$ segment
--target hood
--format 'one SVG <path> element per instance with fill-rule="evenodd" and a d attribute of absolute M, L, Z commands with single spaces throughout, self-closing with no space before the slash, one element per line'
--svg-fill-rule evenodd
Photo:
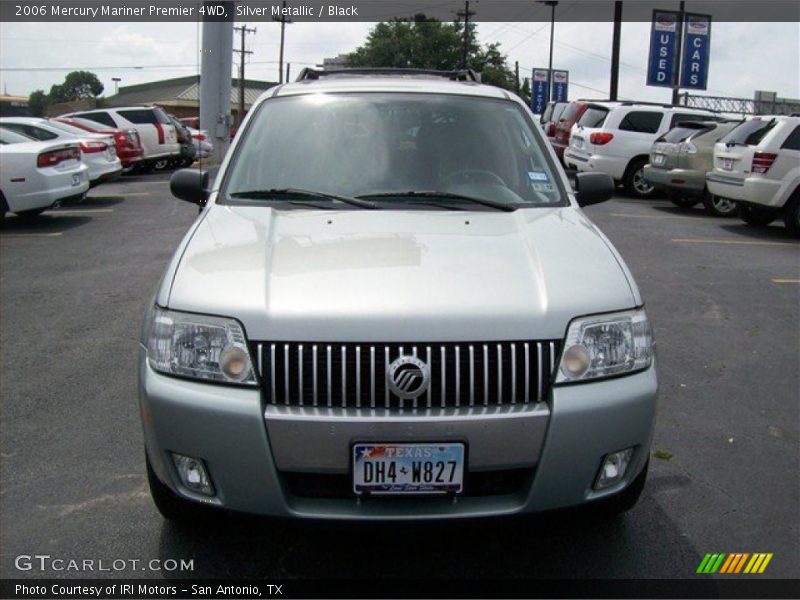
<path fill-rule="evenodd" d="M 176 268 L 167 306 L 179 310 L 234 317 L 242 322 L 250 340 L 375 342 L 516 340 L 563 338 L 568 321 L 577 316 L 635 307 L 636 295 L 622 264 L 598 229 L 578 210 L 572 207 L 528 209 L 509 212 L 358 210 L 274 210 L 270 208 L 212 205 L 198 224 Z"/>

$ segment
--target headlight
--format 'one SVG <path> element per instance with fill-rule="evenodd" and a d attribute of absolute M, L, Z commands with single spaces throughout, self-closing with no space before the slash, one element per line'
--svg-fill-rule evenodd
<path fill-rule="evenodd" d="M 575 319 L 570 323 L 562 356 L 555 383 L 572 382 L 593 379 L 642 370 L 650 366 L 653 359 L 653 342 L 651 330 L 645 311 L 642 309 Z"/>
<path fill-rule="evenodd" d="M 151 312 L 147 340 L 148 360 L 151 368 L 159 372 L 217 382 L 253 385 L 257 384 L 244 333 L 239 323 L 232 319 L 170 311 L 155 307 Z"/>

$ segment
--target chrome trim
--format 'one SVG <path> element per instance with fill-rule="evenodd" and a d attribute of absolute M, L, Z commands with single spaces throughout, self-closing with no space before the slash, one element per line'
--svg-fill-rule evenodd
<path fill-rule="evenodd" d="M 290 404 L 290 396 L 289 365 L 289 344 L 284 344 L 284 376 L 285 398 L 285 404 L 288 405 Z"/>
<path fill-rule="evenodd" d="M 315 343 L 312 348 L 313 375 L 313 406 L 318 406 L 318 375 L 317 371 L 318 367 L 317 365 L 318 357 L 317 345 Z"/>
<path fill-rule="evenodd" d="M 460 346 L 456 344 L 455 349 L 455 406 L 460 408 Z"/>
<path fill-rule="evenodd" d="M 342 366 L 341 364 L 342 383 L 341 387 L 342 393 L 342 406 L 344 409 L 347 405 L 346 373 L 346 346 L 342 344 L 341 349 L 341 356 Z"/>
<path fill-rule="evenodd" d="M 361 359 L 361 351 L 360 346 L 356 346 L 355 350 L 356 364 L 356 407 L 359 408 L 361 407 L 361 379 L 360 375 L 361 371 L 360 367 Z"/>
<path fill-rule="evenodd" d="M 474 368 L 474 349 L 473 345 L 469 345 L 470 369 L 469 367 L 470 377 L 470 400 L 469 405 L 474 406 Z"/>
<path fill-rule="evenodd" d="M 530 368 L 529 347 L 529 343 L 524 343 L 525 367 L 525 386 L 524 403 L 527 404 L 530 402 Z"/>
<path fill-rule="evenodd" d="M 488 406 L 488 391 L 489 387 L 488 374 L 488 344 L 483 344 L 483 350 L 484 368 L 483 372 L 484 394 L 484 406 Z"/>
<path fill-rule="evenodd" d="M 271 346 L 270 359 L 271 357 L 271 396 L 270 400 L 273 404 L 277 402 L 276 391 L 276 362 L 275 360 L 276 344 L 272 343 Z"/>
<path fill-rule="evenodd" d="M 497 404 L 502 404 L 502 378 L 503 366 L 502 345 L 497 343 L 497 349 L 498 363 L 497 367 L 498 379 L 498 386 L 497 384 L 498 393 Z"/>
<path fill-rule="evenodd" d="M 332 406 L 332 346 L 327 344 L 327 406 L 330 407 Z"/>
<path fill-rule="evenodd" d="M 375 396 L 375 347 L 370 345 L 370 407 L 375 408 L 376 397 Z"/>
<path fill-rule="evenodd" d="M 512 387 L 511 398 L 511 403 L 514 404 L 516 403 L 516 343 L 511 343 L 511 360 L 512 370 L 511 383 Z"/>
<path fill-rule="evenodd" d="M 537 343 L 537 378 L 538 376 L 537 395 L 536 399 L 539 403 L 542 398 L 542 383 L 543 379 L 542 374 L 542 343 Z"/>
<path fill-rule="evenodd" d="M 299 405 L 303 407 L 303 346 L 301 343 L 298 347 L 298 397 Z"/>

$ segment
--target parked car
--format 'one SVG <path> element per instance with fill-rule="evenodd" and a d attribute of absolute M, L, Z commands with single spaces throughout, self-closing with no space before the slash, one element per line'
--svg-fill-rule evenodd
<path fill-rule="evenodd" d="M 207 158 L 213 154 L 213 146 L 206 130 L 199 130 L 192 127 L 188 127 L 195 147 L 197 159 L 203 159 Z"/>
<path fill-rule="evenodd" d="M 93 121 L 80 118 L 59 117 L 51 119 L 51 123 L 62 123 L 89 133 L 114 135 L 116 153 L 121 162 L 123 169 L 130 169 L 143 158 L 144 153 L 138 132 L 133 128 L 125 130 L 105 126 Z"/>
<path fill-rule="evenodd" d="M 555 124 L 555 130 L 551 142 L 558 157 L 563 161 L 563 155 L 565 150 L 569 145 L 569 140 L 572 128 L 584 113 L 589 104 L 587 101 L 572 101 L 566 106 Z"/>
<path fill-rule="evenodd" d="M 564 153 L 565 164 L 582 172 L 600 171 L 611 175 L 616 182 L 623 184 L 627 193 L 633 197 L 642 199 L 652 197 L 656 190 L 644 177 L 644 166 L 648 163 L 650 150 L 654 141 L 680 121 L 714 119 L 711 111 L 674 106 L 628 102 L 594 102 L 587 106 L 584 113 L 572 129 L 569 146 Z"/>
<path fill-rule="evenodd" d="M 189 128 L 172 115 L 168 115 L 175 128 L 177 140 L 180 146 L 180 154 L 176 157 L 159 159 L 154 166 L 154 170 L 161 170 L 172 169 L 191 166 L 195 160 L 196 150 Z"/>
<path fill-rule="evenodd" d="M 553 145 L 556 128 L 555 130 L 556 124 L 568 104 L 567 102 L 557 102 L 551 101 L 546 105 L 545 109 L 540 118 L 540 122 L 543 130 L 549 142 Z"/>
<path fill-rule="evenodd" d="M 3 219 L 8 211 L 23 217 L 36 216 L 60 202 L 82 199 L 89 188 L 88 167 L 81 162 L 81 151 L 78 143 L 59 140 L 47 141 L 35 141 L 0 125 L 0 202 Z"/>
<path fill-rule="evenodd" d="M 33 140 L 48 141 L 76 142 L 80 148 L 82 162 L 89 168 L 89 178 L 91 187 L 117 178 L 122 173 L 122 164 L 116 154 L 113 136 L 108 135 L 94 134 L 81 131 L 68 129 L 65 125 L 47 119 L 30 117 L 0 117 L 0 125 L 8 129 Z"/>
<path fill-rule="evenodd" d="M 137 172 L 147 172 L 153 169 L 157 161 L 164 158 L 180 158 L 180 150 L 174 125 L 164 110 L 157 106 L 131 106 L 126 107 L 99 109 L 70 113 L 62 116 L 88 119 L 110 127 L 121 129 L 134 129 L 138 132 L 144 152 L 144 158 L 133 166 Z"/>
<path fill-rule="evenodd" d="M 732 200 L 711 194 L 706 185 L 706 173 L 713 168 L 713 151 L 716 143 L 742 121 L 740 120 L 725 120 L 723 121 L 695 121 L 681 122 L 657 139 L 651 150 L 650 163 L 644 167 L 644 176 L 647 181 L 665 192 L 668 198 L 676 205 L 683 208 L 690 208 L 701 202 L 709 213 L 716 216 L 728 216 L 736 213 L 736 203 Z"/>
<path fill-rule="evenodd" d="M 575 195 L 528 107 L 516 96 L 462 75 L 470 83 L 388 70 L 358 74 L 345 70 L 304 73 L 300 81 L 269 91 L 254 103 L 211 187 L 207 171 L 184 169 L 172 174 L 172 194 L 205 208 L 173 257 L 146 316 L 139 353 L 138 376 L 150 490 L 162 515 L 173 520 L 199 517 L 197 510 L 223 509 L 283 517 L 327 519 L 441 519 L 521 513 L 598 503 L 611 512 L 627 510 L 637 501 L 645 481 L 654 424 L 657 384 L 650 328 L 639 291 L 621 256 L 579 207 L 611 198 L 612 178 L 599 172 L 578 174 Z"/>
<path fill-rule="evenodd" d="M 748 119 L 728 133 L 715 145 L 713 169 L 707 173 L 707 185 L 711 192 L 737 201 L 739 216 L 750 225 L 764 226 L 781 217 L 788 232 L 794 237 L 800 237 L 800 116 L 761 116 Z"/>

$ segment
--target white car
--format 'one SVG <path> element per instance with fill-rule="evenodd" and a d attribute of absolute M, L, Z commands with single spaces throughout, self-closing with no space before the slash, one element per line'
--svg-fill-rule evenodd
<path fill-rule="evenodd" d="M 89 188 L 88 167 L 81 162 L 81 152 L 77 143 L 57 140 L 48 142 L 33 141 L 26 137 L 4 128 L 0 127 L 0 202 L 2 206 L 2 218 L 8 211 L 23 216 L 35 216 L 59 202 L 67 200 L 83 198 Z"/>
<path fill-rule="evenodd" d="M 616 182 L 624 184 L 626 192 L 636 198 L 649 198 L 655 194 L 655 187 L 644 178 L 644 167 L 649 161 L 649 154 L 655 140 L 681 121 L 713 119 L 713 114 L 709 111 L 664 105 L 627 102 L 592 102 L 571 130 L 570 146 L 565 150 L 563 159 L 566 166 L 581 172 L 597 171 L 609 174 Z"/>
<path fill-rule="evenodd" d="M 800 116 L 757 116 L 746 121 L 731 131 L 715 145 L 713 169 L 706 176 L 708 189 L 714 194 L 737 201 L 740 217 L 750 225 L 764 226 L 781 217 L 789 233 L 794 237 L 800 237 Z"/>
<path fill-rule="evenodd" d="M 48 141 L 77 142 L 80 148 L 82 161 L 88 166 L 90 186 L 95 186 L 103 182 L 115 179 L 122 173 L 122 164 L 116 153 L 114 137 L 110 135 L 98 134 L 93 134 L 60 122 L 48 119 L 28 117 L 2 117 L 0 121 L 0 125 L 19 134 L 38 141 Z"/>
<path fill-rule="evenodd" d="M 203 159 L 209 157 L 213 152 L 213 146 L 207 133 L 205 130 L 200 130 L 187 126 L 191 134 L 192 140 L 196 150 L 195 159 Z"/>
<path fill-rule="evenodd" d="M 97 122 L 107 126 L 126 130 L 135 129 L 139 134 L 141 143 L 144 150 L 144 157 L 135 168 L 140 171 L 146 172 L 152 169 L 161 158 L 180 158 L 180 146 L 175 128 L 170 118 L 164 110 L 156 106 L 129 106 L 71 113 L 61 116 L 68 117 L 77 117 Z"/>

